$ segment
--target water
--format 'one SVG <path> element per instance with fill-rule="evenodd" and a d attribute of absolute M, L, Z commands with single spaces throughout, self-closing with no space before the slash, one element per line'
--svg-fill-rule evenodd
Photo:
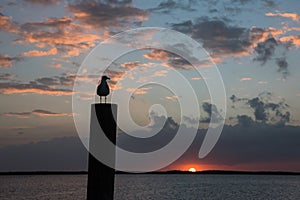
<path fill-rule="evenodd" d="M 164 200 L 174 199 L 183 200 L 195 200 L 230 199 L 257 200 L 261 199 L 268 200 L 300 200 L 300 176 L 285 176 L 241 175 L 206 175 L 190 174 L 172 175 L 116 175 L 115 200 Z M 31 176 L 27 176 L 0 176 L 0 200 L 7 200 L 63 200 L 86 199 L 86 191 L 87 175 L 37 175 Z"/>

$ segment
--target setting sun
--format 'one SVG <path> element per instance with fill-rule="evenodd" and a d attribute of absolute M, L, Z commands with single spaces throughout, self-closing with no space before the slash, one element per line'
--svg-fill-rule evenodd
<path fill-rule="evenodd" d="M 196 169 L 194 168 L 189 168 L 189 170 L 187 171 L 192 172 L 196 172 Z"/>

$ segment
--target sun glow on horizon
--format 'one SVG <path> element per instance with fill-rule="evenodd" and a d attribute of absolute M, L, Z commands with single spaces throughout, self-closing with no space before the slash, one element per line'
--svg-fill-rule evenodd
<path fill-rule="evenodd" d="M 188 171 L 191 172 L 197 172 L 197 170 L 195 168 L 191 167 L 191 169 L 190 167 Z"/>

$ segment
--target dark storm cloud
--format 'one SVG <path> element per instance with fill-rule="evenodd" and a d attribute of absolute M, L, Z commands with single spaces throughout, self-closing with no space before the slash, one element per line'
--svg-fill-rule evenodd
<path fill-rule="evenodd" d="M 206 102 L 202 104 L 202 109 L 207 113 L 208 117 L 201 119 L 201 122 L 208 123 L 211 121 L 209 120 L 215 120 L 211 122 L 213 123 L 217 123 L 221 121 L 223 119 L 216 106 L 217 105 L 214 105 Z"/>
<path fill-rule="evenodd" d="M 236 117 L 238 121 L 238 124 L 244 127 L 248 127 L 252 125 L 254 121 L 253 122 L 252 118 L 246 115 L 239 115 Z"/>
<path fill-rule="evenodd" d="M 148 14 L 146 11 L 136 8 L 130 5 L 125 6 L 117 4 L 113 6 L 113 5 L 95 1 L 79 1 L 81 2 L 71 3 L 67 4 L 67 9 L 74 14 L 76 20 L 83 24 L 98 28 L 101 27 L 115 27 L 113 26 L 122 27 L 127 23 L 131 23 L 132 21 L 141 22 L 147 18 Z M 118 2 L 116 1 L 108 1 L 111 3 Z"/>
<path fill-rule="evenodd" d="M 139 138 L 131 136 L 130 135 L 125 133 L 120 130 L 119 132 L 118 139 L 118 146 L 125 150 L 134 152 L 139 153 L 144 153 L 153 151 L 157 150 L 161 148 L 170 142 L 174 137 L 178 129 L 178 124 L 171 118 L 170 117 L 166 118 L 163 116 L 157 116 L 152 114 L 151 113 L 154 124 L 149 128 L 154 131 L 158 131 L 158 133 L 151 137 L 144 139 L 146 138 Z M 146 131 L 142 134 L 147 135 Z M 162 127 L 163 127 L 159 132 L 158 130 Z M 138 135 L 138 132 L 134 134 Z M 166 122 L 163 124 L 161 123 Z"/>
<path fill-rule="evenodd" d="M 220 138 L 218 142 L 212 151 L 208 156 L 201 160 L 197 158 L 198 153 L 205 134 L 205 130 L 198 130 L 198 134 L 189 150 L 188 150 L 178 162 L 178 164 L 183 163 L 187 163 L 198 159 L 201 164 L 221 165 L 225 166 L 234 167 L 234 165 L 256 165 L 258 170 L 261 169 L 265 170 L 277 168 L 278 171 L 281 168 L 300 171 L 300 160 L 298 155 L 300 152 L 300 135 L 299 133 L 300 127 L 288 126 L 281 126 L 281 127 L 254 122 L 250 119 L 244 116 L 239 119 L 245 124 L 239 124 L 232 126 L 225 125 Z M 263 167 L 258 166 L 261 163 Z M 177 166 L 175 162 L 173 166 Z"/>
<path fill-rule="evenodd" d="M 211 165 L 233 167 L 243 165 L 256 165 L 258 170 L 267 170 L 274 169 L 275 165 L 279 171 L 283 168 L 286 170 L 300 170 L 300 160 L 299 156 L 300 150 L 300 126 L 276 126 L 269 124 L 254 122 L 246 116 L 239 116 L 239 124 L 233 126 L 225 125 L 219 141 L 207 157 L 200 160 L 198 156 L 199 149 L 202 143 L 207 130 L 198 128 L 196 137 L 190 147 L 179 160 L 172 164 L 169 169 L 175 169 L 181 164 L 199 163 L 205 165 Z M 27 144 L 23 145 L 16 145 L 0 148 L 0 171 L 29 170 L 86 170 L 87 160 L 87 151 L 82 145 L 79 138 L 71 137 L 67 138 L 59 138 L 47 141 Z M 163 118 L 166 122 L 163 129 L 156 135 L 150 138 L 144 139 L 132 137 L 124 133 L 120 132 L 117 138 L 117 143 L 121 148 L 135 152 L 149 152 L 160 148 L 169 143 L 175 135 L 179 125 L 170 118 L 165 118 L 161 116 L 153 116 L 156 120 L 152 127 L 154 129 L 161 125 L 160 122 Z M 194 128 L 188 127 L 182 124 L 183 131 L 187 131 Z M 259 165 L 262 164 L 263 168 Z"/>
<path fill-rule="evenodd" d="M 255 121 L 264 123 L 268 123 L 273 124 L 279 126 L 281 126 L 285 124 L 290 121 L 290 112 L 288 111 L 289 105 L 285 103 L 284 99 L 276 103 L 272 102 L 272 94 L 270 93 L 261 93 L 258 97 L 252 98 L 239 98 L 234 95 L 231 96 L 230 99 L 233 103 L 241 102 L 246 105 L 247 105 L 252 109 L 254 117 L 255 117 Z M 243 121 L 247 120 L 244 115 L 242 120 L 241 116 L 240 115 L 239 117 L 238 115 L 238 121 L 243 120 Z M 248 122 L 251 122 L 252 119 L 248 119 Z"/>
<path fill-rule="evenodd" d="M 32 171 L 63 170 L 86 170 L 87 162 L 87 151 L 83 146 L 79 138 L 75 137 L 68 137 L 64 138 L 59 138 L 47 141 L 26 144 L 24 145 L 14 145 L 5 147 L 0 149 L 0 163 L 1 161 L 0 170 L 3 171 Z"/>

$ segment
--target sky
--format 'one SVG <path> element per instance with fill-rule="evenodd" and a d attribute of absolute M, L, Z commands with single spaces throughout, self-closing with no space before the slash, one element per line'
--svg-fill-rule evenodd
<path fill-rule="evenodd" d="M 5 0 L 0 3 L 0 94 L 1 101 L 0 120 L 0 171 L 29 170 L 79 170 L 86 169 L 86 151 L 78 137 L 73 118 L 76 114 L 72 108 L 73 84 L 77 81 L 95 85 L 100 78 L 99 72 L 106 74 L 112 79 L 108 82 L 116 98 L 109 96 L 109 100 L 129 109 L 133 121 L 140 126 L 147 126 L 147 130 L 140 130 L 128 124 L 125 118 L 119 118 L 118 145 L 123 148 L 135 152 L 146 152 L 158 149 L 171 141 L 179 127 L 183 126 L 186 131 L 191 130 L 197 133 L 192 144 L 178 160 L 164 168 L 164 170 L 186 170 L 193 166 L 198 170 L 215 169 L 238 170 L 271 170 L 300 171 L 300 89 L 299 85 L 300 75 L 299 61 L 300 49 L 300 2 L 296 0 L 287 1 L 265 0 L 260 1 L 248 0 L 198 1 L 194 0 L 155 0 L 151 1 L 129 0 L 75 1 L 45 0 Z M 100 64 L 95 59 L 91 62 L 83 61 L 97 45 L 118 33 L 140 27 L 160 27 L 180 32 L 201 44 L 201 59 L 195 68 L 181 56 L 161 49 L 151 49 L 147 48 L 131 52 L 118 57 L 106 69 L 93 74 L 82 74 L 76 76 L 79 69 L 89 68 L 90 62 L 96 70 Z M 204 138 L 211 117 L 225 122 L 221 136 L 213 150 L 203 159 L 198 159 L 198 152 Z M 207 83 L 217 82 L 211 72 L 216 66 L 222 78 L 226 95 L 226 109 L 221 109 L 218 103 L 212 101 Z M 152 41 L 156 33 L 146 33 L 127 40 L 128 44 L 134 44 L 139 40 Z M 97 101 L 98 99 L 92 91 L 79 97 L 82 102 Z M 187 103 L 182 109 L 180 102 L 189 102 L 190 88 L 195 93 L 198 104 Z M 157 135 L 146 139 L 136 138 L 129 135 L 147 135 L 152 130 L 159 130 Z M 154 82 L 170 84 L 178 89 L 173 91 Z M 184 78 L 191 87 L 180 84 L 177 79 L 179 75 Z M 182 51 L 192 58 L 194 52 L 187 51 L 182 44 Z M 128 101 L 122 100 L 122 96 L 131 95 Z M 203 72 L 200 76 L 196 70 Z M 197 116 L 197 110 L 202 114 Z M 137 88 L 132 86 L 141 85 Z"/>

